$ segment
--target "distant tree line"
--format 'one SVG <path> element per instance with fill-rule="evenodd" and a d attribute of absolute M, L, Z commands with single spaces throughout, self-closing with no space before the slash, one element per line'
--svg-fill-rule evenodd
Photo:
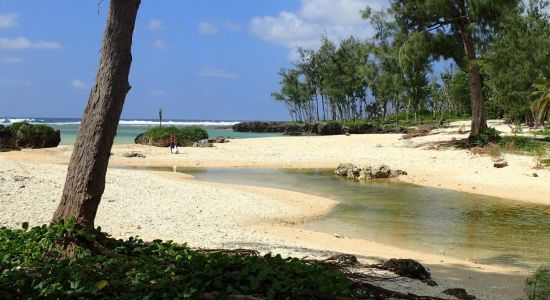
<path fill-rule="evenodd" d="M 373 12 L 368 6 L 362 13 L 364 19 L 371 24 L 375 32 L 369 40 L 360 40 L 350 36 L 337 44 L 323 36 L 319 50 L 297 48 L 299 57 L 291 69 L 280 69 L 280 90 L 271 95 L 286 106 L 293 121 L 343 120 L 366 119 L 389 121 L 393 118 L 418 120 L 420 114 L 436 116 L 447 114 L 472 116 L 472 136 L 486 128 L 486 116 L 505 118 L 512 122 L 543 123 L 547 113 L 540 113 L 542 105 L 536 105 L 550 78 L 550 15 L 544 10 L 549 7 L 549 0 L 531 0 L 527 3 L 515 0 L 430 0 L 404 1 L 392 0 L 390 9 Z M 443 61 L 448 67 L 444 70 L 433 70 Z"/>

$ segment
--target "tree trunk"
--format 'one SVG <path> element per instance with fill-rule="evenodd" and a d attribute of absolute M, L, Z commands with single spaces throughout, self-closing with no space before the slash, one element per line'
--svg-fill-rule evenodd
<path fill-rule="evenodd" d="M 484 100 L 482 95 L 481 78 L 476 56 L 474 44 L 471 34 L 466 28 L 466 24 L 461 24 L 459 27 L 461 31 L 464 47 L 468 60 L 468 71 L 471 93 L 471 104 L 472 116 L 470 137 L 476 136 L 483 130 L 487 128 Z"/>
<path fill-rule="evenodd" d="M 82 119 L 80 128 L 68 168 L 66 180 L 61 200 L 53 217 L 53 221 L 62 220 L 75 217 L 78 224 L 89 230 L 93 230 L 95 217 L 105 186 L 105 178 L 111 149 L 116 132 L 126 95 L 130 89 L 128 78 L 132 59 L 131 50 L 133 32 L 140 0 L 111 0 L 107 21 L 102 43 L 100 60 L 95 83 Z"/>

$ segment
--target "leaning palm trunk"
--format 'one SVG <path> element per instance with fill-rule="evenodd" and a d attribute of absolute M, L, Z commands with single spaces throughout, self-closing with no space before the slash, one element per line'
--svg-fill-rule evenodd
<path fill-rule="evenodd" d="M 105 178 L 111 149 L 116 132 L 126 95 L 130 89 L 128 78 L 132 59 L 131 50 L 133 32 L 140 0 L 111 0 L 106 27 L 103 37 L 100 60 L 95 82 L 84 113 L 69 165 L 65 184 L 61 200 L 53 217 L 54 221 L 75 217 L 78 224 L 89 230 L 94 229 L 94 220 L 105 186 Z"/>

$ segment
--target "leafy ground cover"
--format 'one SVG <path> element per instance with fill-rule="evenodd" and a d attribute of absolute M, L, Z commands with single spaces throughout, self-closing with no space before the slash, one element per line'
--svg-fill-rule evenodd
<path fill-rule="evenodd" d="M 307 262 L 294 258 L 284 259 L 279 256 L 238 255 L 226 253 L 208 253 L 190 249 L 185 246 L 166 241 L 145 242 L 139 239 L 118 240 L 111 238 L 102 238 L 78 229 L 73 221 L 45 226 L 29 228 L 27 223 L 23 224 L 23 229 L 17 230 L 0 228 L 0 299 L 23 298 L 171 298 L 195 299 L 212 292 L 220 296 L 237 294 L 257 296 L 272 299 L 305 299 L 330 296 L 352 296 L 352 281 L 346 278 L 343 273 L 324 264 Z M 95 253 L 91 245 L 98 240 L 102 240 L 101 245 L 104 255 Z"/>

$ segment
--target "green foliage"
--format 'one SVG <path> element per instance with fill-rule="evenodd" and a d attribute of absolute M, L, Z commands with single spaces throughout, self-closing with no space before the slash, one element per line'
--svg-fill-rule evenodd
<path fill-rule="evenodd" d="M 550 57 L 547 50 L 550 46 L 550 24 L 548 20 L 548 14 L 544 13 L 544 8 L 547 4 L 540 0 L 528 2 L 526 12 L 516 11 L 511 11 L 507 14 L 502 26 L 490 40 L 487 51 L 483 55 L 481 59 L 481 67 L 486 79 L 488 106 L 499 118 L 503 116 L 512 121 L 525 120 L 533 121 L 531 105 L 535 98 L 529 97 L 533 90 L 532 84 L 550 76 Z"/>
<path fill-rule="evenodd" d="M 548 118 L 548 114 L 550 110 L 550 82 L 542 84 L 534 84 L 533 87 L 537 90 L 530 95 L 536 99 L 533 103 L 533 109 L 537 115 L 537 118 L 540 123 L 542 123 Z"/>
<path fill-rule="evenodd" d="M 540 266 L 535 273 L 526 280 L 525 290 L 526 298 L 529 300 L 537 300 L 550 299 L 550 268 L 547 266 Z"/>
<path fill-rule="evenodd" d="M 498 144 L 506 149 L 511 152 L 526 154 L 538 155 L 542 156 L 546 151 L 550 145 L 550 138 L 538 139 L 530 137 L 522 136 L 504 136 L 500 139 Z"/>
<path fill-rule="evenodd" d="M 25 222 L 22 230 L 12 230 L 4 227 L 0 228 L 0 299 L 17 299 L 46 298 L 50 299 L 107 298 L 129 299 L 144 298 L 197 299 L 205 293 L 214 292 L 222 296 L 232 294 L 254 295 L 271 299 L 311 299 L 317 294 L 351 296 L 352 284 L 342 273 L 318 263 L 307 263 L 295 258 L 282 259 L 279 255 L 252 256 L 234 255 L 222 253 L 207 253 L 193 250 L 169 241 L 165 242 L 158 240 L 149 243 L 132 237 L 125 241 L 109 238 L 103 239 L 102 245 L 117 255 L 107 256 L 97 255 L 84 245 L 88 242 L 97 241 L 96 235 L 80 230 L 73 219 L 62 223 L 30 228 Z M 72 251 L 75 255 L 70 259 L 64 258 L 61 246 L 76 242 Z"/>
<path fill-rule="evenodd" d="M 491 143 L 496 144 L 500 142 L 502 138 L 501 139 L 499 132 L 494 128 L 490 127 L 483 130 L 477 135 L 473 137 L 468 138 L 467 142 L 469 147 L 482 147 L 486 146 Z"/>
<path fill-rule="evenodd" d="M 51 127 L 45 125 L 37 124 L 31 124 L 27 122 L 18 122 L 11 124 L 9 127 L 12 134 L 16 134 L 18 132 L 24 135 L 24 136 L 28 136 L 34 134 L 38 134 L 46 136 L 49 136 L 55 134 L 55 130 Z"/>
<path fill-rule="evenodd" d="M 204 139 L 208 139 L 208 135 L 207 131 L 203 128 L 196 126 L 177 127 L 173 126 L 167 126 L 163 127 L 154 127 L 147 130 L 144 134 L 147 137 L 154 139 L 169 139 L 170 135 L 175 134 L 179 144 L 186 145 L 191 144 L 197 141 Z"/>

